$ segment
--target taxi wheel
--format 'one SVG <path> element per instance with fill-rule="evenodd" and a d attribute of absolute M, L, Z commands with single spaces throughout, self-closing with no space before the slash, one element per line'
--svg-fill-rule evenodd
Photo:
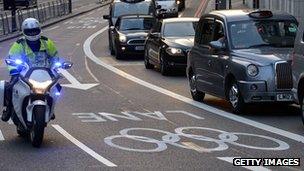
<path fill-rule="evenodd" d="M 145 68 L 148 69 L 154 69 L 154 65 L 153 65 L 149 62 L 149 58 L 147 48 L 146 48 L 144 56 L 144 60 Z"/>
<path fill-rule="evenodd" d="M 166 61 L 161 54 L 160 61 L 160 71 L 163 76 L 167 76 L 169 73 L 169 67 Z"/>
<path fill-rule="evenodd" d="M 119 60 L 123 59 L 124 55 L 120 52 L 116 51 L 116 59 Z"/>
<path fill-rule="evenodd" d="M 237 81 L 233 81 L 231 85 L 230 84 L 228 91 L 227 89 L 228 93 L 228 98 L 230 105 L 231 103 L 233 113 L 239 114 L 243 112 L 245 108 L 245 104 L 246 105 L 244 101 L 242 96 L 241 95 L 239 88 L 236 82 Z"/>
<path fill-rule="evenodd" d="M 197 90 L 197 78 L 195 74 L 191 74 L 189 79 L 190 89 L 191 95 L 193 99 L 193 100 L 201 102 L 203 102 L 205 95 L 206 94 L 202 92 Z"/>
<path fill-rule="evenodd" d="M 108 40 L 109 44 L 109 48 L 110 52 L 111 55 L 115 55 L 115 50 L 114 52 L 113 44 L 109 35 L 109 42 Z"/>

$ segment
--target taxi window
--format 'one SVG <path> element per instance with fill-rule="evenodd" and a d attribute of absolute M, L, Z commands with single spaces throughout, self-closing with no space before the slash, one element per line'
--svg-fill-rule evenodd
<path fill-rule="evenodd" d="M 263 21 L 260 20 L 256 21 L 246 21 L 230 23 L 229 27 L 230 37 L 232 44 L 232 48 L 238 49 L 258 47 L 261 46 L 287 47 L 293 47 L 297 31 L 297 25 L 296 21 L 275 21 L 267 20 Z"/>
<path fill-rule="evenodd" d="M 209 45 L 209 44 L 212 40 L 213 39 L 212 36 L 214 24 L 214 20 L 212 19 L 213 20 L 209 19 L 205 19 L 203 22 L 201 37 L 202 37 L 200 43 L 201 44 L 205 45 Z"/>

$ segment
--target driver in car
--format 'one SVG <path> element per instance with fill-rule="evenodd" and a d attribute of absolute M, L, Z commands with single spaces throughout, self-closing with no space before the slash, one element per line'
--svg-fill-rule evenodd
<path fill-rule="evenodd" d="M 41 27 L 39 21 L 34 18 L 28 18 L 23 21 L 22 26 L 22 31 L 24 36 L 15 42 L 10 48 L 8 58 L 11 59 L 18 59 L 26 63 L 31 67 L 47 67 L 51 68 L 54 63 L 59 60 L 57 56 L 57 50 L 55 45 L 53 41 L 48 38 L 41 35 Z M 5 98 L 4 105 L 5 107 L 1 119 L 6 122 L 10 119 L 12 111 L 12 90 L 14 85 L 18 80 L 18 76 L 20 71 L 21 71 L 19 67 L 8 66 L 9 73 L 11 78 L 10 82 L 5 84 Z M 54 114 L 52 119 L 55 118 Z"/>

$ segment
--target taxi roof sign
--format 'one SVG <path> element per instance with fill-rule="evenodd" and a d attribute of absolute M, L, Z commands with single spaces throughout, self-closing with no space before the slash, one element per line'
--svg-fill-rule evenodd
<path fill-rule="evenodd" d="M 267 10 L 256 10 L 258 11 L 254 11 L 250 13 L 249 12 L 249 16 L 253 18 L 269 18 L 273 16 L 273 13 L 271 11 Z"/>

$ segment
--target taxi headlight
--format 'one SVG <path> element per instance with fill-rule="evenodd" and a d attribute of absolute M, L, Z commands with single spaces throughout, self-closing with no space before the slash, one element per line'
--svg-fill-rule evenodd
<path fill-rule="evenodd" d="M 183 53 L 182 49 L 170 47 L 169 46 L 166 50 L 166 51 L 169 55 L 176 56 L 182 56 L 183 54 Z"/>
<path fill-rule="evenodd" d="M 247 66 L 247 71 L 248 75 L 254 77 L 258 75 L 259 74 L 259 70 L 257 66 L 253 64 L 251 64 Z"/>
<path fill-rule="evenodd" d="M 124 35 L 119 35 L 119 41 L 123 43 L 125 43 L 127 40 L 126 36 Z"/>
<path fill-rule="evenodd" d="M 52 81 L 50 80 L 43 82 L 38 82 L 34 80 L 30 79 L 29 78 L 29 82 L 32 86 L 33 92 L 37 94 L 45 94 L 45 91 L 46 93 L 48 87 L 52 84 Z"/>

